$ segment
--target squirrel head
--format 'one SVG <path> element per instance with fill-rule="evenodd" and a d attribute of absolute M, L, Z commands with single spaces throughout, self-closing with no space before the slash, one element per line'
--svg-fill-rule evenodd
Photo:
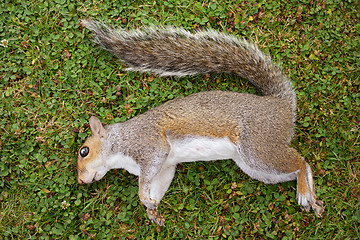
<path fill-rule="evenodd" d="M 102 150 L 103 144 L 106 139 L 107 133 L 106 129 L 104 128 L 98 118 L 92 116 L 89 121 L 90 127 L 92 132 L 92 136 L 88 138 L 78 151 L 77 165 L 78 177 L 78 183 L 80 184 L 91 183 L 100 180 L 106 173 L 109 169 L 106 165 Z"/>

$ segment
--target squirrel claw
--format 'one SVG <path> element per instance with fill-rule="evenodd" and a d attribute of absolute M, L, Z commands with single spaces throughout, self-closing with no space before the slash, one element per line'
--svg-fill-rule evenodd
<path fill-rule="evenodd" d="M 153 209 L 149 208 L 147 209 L 147 213 L 148 215 L 150 220 L 154 223 L 160 226 L 166 226 L 164 225 L 165 219 L 163 217 L 158 214 L 157 208 Z"/>
<path fill-rule="evenodd" d="M 313 211 L 314 209 L 315 214 L 317 217 L 321 217 L 322 213 L 324 212 L 324 208 L 323 206 L 324 202 L 320 200 L 316 200 L 316 202 L 312 205 Z"/>

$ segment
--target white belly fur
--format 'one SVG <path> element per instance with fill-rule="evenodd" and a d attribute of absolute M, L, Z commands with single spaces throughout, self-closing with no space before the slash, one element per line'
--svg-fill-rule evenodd
<path fill-rule="evenodd" d="M 175 139 L 168 139 L 171 148 L 167 160 L 164 165 L 164 167 L 184 162 L 207 161 L 216 160 L 233 159 L 241 170 L 251 177 L 267 184 L 273 184 L 288 181 L 295 180 L 297 175 L 297 171 L 290 173 L 279 173 L 272 169 L 268 169 L 255 159 L 248 159 L 243 152 L 239 146 L 239 148 L 226 137 L 224 138 L 218 138 L 198 136 L 189 136 L 181 140 Z M 251 167 L 247 164 L 250 162 L 257 162 L 256 167 Z"/>
<path fill-rule="evenodd" d="M 222 138 L 202 137 L 196 136 L 190 136 L 180 140 L 176 140 L 168 139 L 170 146 L 170 152 L 167 160 L 167 164 L 171 165 L 183 162 L 206 161 L 227 159 L 231 159 L 238 156 L 237 150 L 236 146 L 226 137 Z"/>

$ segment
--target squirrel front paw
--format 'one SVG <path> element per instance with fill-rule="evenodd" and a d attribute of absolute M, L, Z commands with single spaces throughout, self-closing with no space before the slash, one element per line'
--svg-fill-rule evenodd
<path fill-rule="evenodd" d="M 154 223 L 160 226 L 166 226 L 164 225 L 165 219 L 163 217 L 158 214 L 158 212 L 157 208 L 151 209 L 152 208 L 147 208 L 147 213 L 150 220 Z"/>

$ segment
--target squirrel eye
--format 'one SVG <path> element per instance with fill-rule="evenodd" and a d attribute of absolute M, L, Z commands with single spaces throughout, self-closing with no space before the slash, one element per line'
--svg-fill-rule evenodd
<path fill-rule="evenodd" d="M 83 157 L 83 158 L 87 156 L 89 153 L 89 148 L 87 147 L 82 147 L 79 152 L 81 157 Z"/>

